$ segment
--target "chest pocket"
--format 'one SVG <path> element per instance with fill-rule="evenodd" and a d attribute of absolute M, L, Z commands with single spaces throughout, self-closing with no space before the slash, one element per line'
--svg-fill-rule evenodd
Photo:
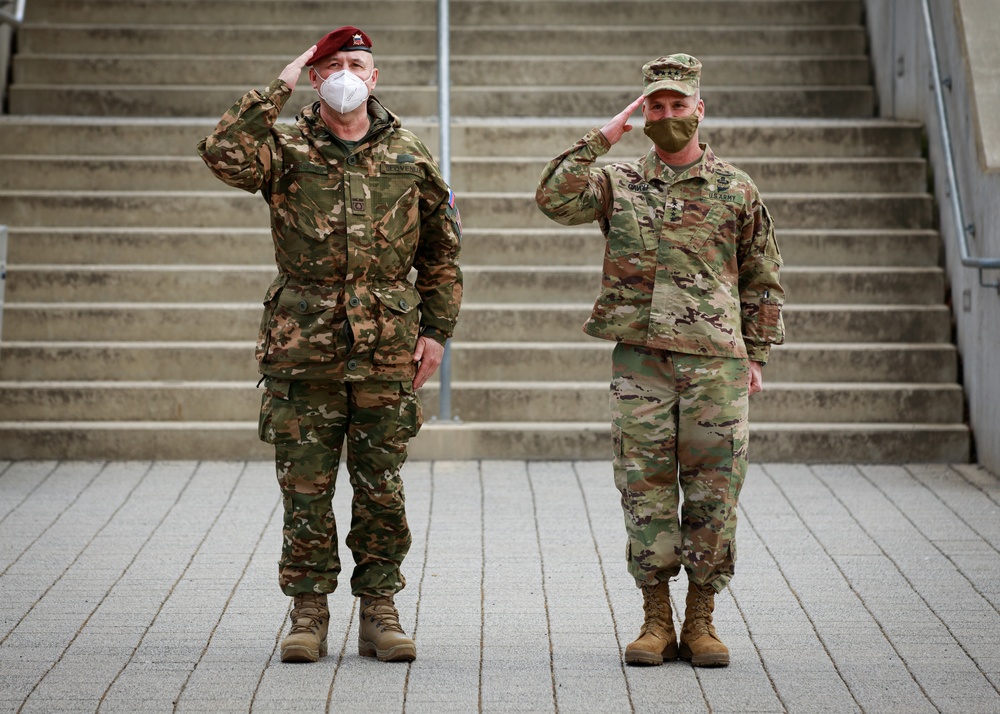
<path fill-rule="evenodd" d="M 735 222 L 736 214 L 726 203 L 714 202 L 706 206 L 689 203 L 685 205 L 683 219 L 680 226 L 669 226 L 665 228 L 665 238 L 687 252 L 696 254 L 711 245 L 732 235 L 732 229 Z"/>
<path fill-rule="evenodd" d="M 611 216 L 608 221 L 607 235 L 608 241 L 608 256 L 614 258 L 657 249 L 663 220 L 663 209 L 659 201 L 640 192 L 629 191 L 625 184 L 620 183 L 614 196 Z"/>
<path fill-rule="evenodd" d="M 380 165 L 380 175 L 373 183 L 373 196 L 374 210 L 372 227 L 376 238 L 392 248 L 404 262 L 416 247 L 416 232 L 420 223 L 419 199 L 420 199 L 419 183 L 423 176 L 423 170 L 415 164 L 387 164 Z"/>
<path fill-rule="evenodd" d="M 277 229 L 284 235 L 291 233 L 300 235 L 313 241 L 322 242 L 336 232 L 336 221 L 338 216 L 343 220 L 342 205 L 338 211 L 337 188 L 329 178 L 325 167 L 307 162 L 290 164 L 278 180 L 271 196 L 272 215 Z"/>

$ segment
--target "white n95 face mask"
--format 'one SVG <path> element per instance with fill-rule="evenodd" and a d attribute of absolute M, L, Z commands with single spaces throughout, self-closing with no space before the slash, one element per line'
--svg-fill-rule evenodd
<path fill-rule="evenodd" d="M 354 110 L 362 104 L 369 96 L 368 88 L 364 80 L 348 70 L 341 70 L 331 74 L 323 81 L 318 90 L 319 95 L 329 106 L 339 113 L 344 114 Z M 373 75 L 373 70 L 368 79 Z"/>

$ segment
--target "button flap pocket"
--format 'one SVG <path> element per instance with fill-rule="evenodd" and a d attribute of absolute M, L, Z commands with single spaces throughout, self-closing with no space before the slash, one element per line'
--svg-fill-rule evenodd
<path fill-rule="evenodd" d="M 387 286 L 373 287 L 372 292 L 383 305 L 395 312 L 403 314 L 411 312 L 420 304 L 421 300 L 418 292 L 414 286 L 410 285 L 403 286 Z"/>
<path fill-rule="evenodd" d="M 336 306 L 336 302 L 340 289 L 318 286 L 286 286 L 279 298 L 279 305 L 294 313 L 305 315 L 332 309 Z"/>

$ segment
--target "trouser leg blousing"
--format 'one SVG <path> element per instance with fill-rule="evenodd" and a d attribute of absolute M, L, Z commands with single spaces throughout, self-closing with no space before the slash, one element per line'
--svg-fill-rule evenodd
<path fill-rule="evenodd" d="M 295 596 L 290 616 L 292 624 L 289 634 L 283 639 L 280 649 L 282 662 L 315 662 L 327 654 L 327 640 L 329 616 L 326 594 L 303 594 Z"/>
<path fill-rule="evenodd" d="M 677 641 L 669 596 L 669 583 L 665 581 L 660 583 L 646 585 L 642 586 L 644 612 L 645 618 L 638 638 L 627 647 L 625 653 L 625 663 L 633 665 L 659 665 L 663 662 L 676 660 L 678 655 Z"/>
<path fill-rule="evenodd" d="M 395 607 L 392 596 L 362 596 L 360 602 L 359 655 L 369 657 L 376 657 L 381 661 L 389 662 L 402 661 L 413 661 L 416 657 L 416 646 L 412 639 L 408 637 L 400 625 L 398 612 Z"/>

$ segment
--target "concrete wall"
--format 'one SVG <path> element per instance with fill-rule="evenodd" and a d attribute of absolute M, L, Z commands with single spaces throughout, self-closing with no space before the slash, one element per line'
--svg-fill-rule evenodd
<path fill-rule="evenodd" d="M 872 57 L 881 117 L 921 121 L 926 127 L 942 236 L 951 287 L 952 302 L 970 416 L 979 463 L 1000 475 L 1000 290 L 981 287 L 979 270 L 961 266 L 958 239 L 949 197 L 939 124 L 936 113 L 921 0 L 865 0 Z M 945 103 L 965 220 L 975 225 L 975 234 L 970 243 L 970 253 L 976 257 L 1000 258 L 1000 42 L 1000 18 L 995 0 L 929 0 L 941 74 L 951 79 L 951 88 L 945 90 Z M 987 283 L 1000 282 L 1000 271 L 988 271 L 983 275 Z"/>

